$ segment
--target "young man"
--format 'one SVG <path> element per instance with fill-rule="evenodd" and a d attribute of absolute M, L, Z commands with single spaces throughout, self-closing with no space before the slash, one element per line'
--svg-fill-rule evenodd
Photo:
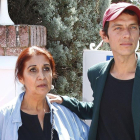
<path fill-rule="evenodd" d="M 89 140 L 140 140 L 140 56 L 135 53 L 136 48 L 138 43 L 140 30 L 139 31 L 140 17 L 140 10 L 135 6 L 129 3 L 120 2 L 116 4 L 111 4 L 109 8 L 105 12 L 103 19 L 103 28 L 100 32 L 103 41 L 109 43 L 114 57 L 111 61 L 105 62 L 95 65 L 88 70 L 88 76 L 93 92 L 94 101 L 89 103 L 85 102 L 81 102 L 73 98 L 70 98 L 66 96 L 61 97 L 57 96 L 57 99 L 52 99 L 52 103 L 54 100 L 67 107 L 78 115 L 81 119 L 92 119 L 89 135 Z M 52 96 L 49 98 L 53 98 Z"/>

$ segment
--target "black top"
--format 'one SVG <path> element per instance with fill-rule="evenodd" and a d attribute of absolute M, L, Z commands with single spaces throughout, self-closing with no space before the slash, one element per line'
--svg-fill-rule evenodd
<path fill-rule="evenodd" d="M 107 78 L 101 101 L 99 115 L 97 138 L 97 140 L 135 140 L 134 129 L 134 127 L 132 117 L 131 102 L 132 104 L 132 94 L 134 79 L 126 80 L 120 80 L 115 78 L 109 74 Z"/>
<path fill-rule="evenodd" d="M 21 112 L 22 125 L 23 126 L 19 127 L 18 134 L 18 140 L 51 140 L 51 130 L 52 126 L 50 122 L 50 113 L 46 113 L 44 117 L 44 126 L 42 131 L 42 129 L 38 119 L 38 116 L 36 115 L 30 115 L 22 111 Z M 53 140 L 59 140 L 58 135 L 55 129 L 54 128 Z"/>

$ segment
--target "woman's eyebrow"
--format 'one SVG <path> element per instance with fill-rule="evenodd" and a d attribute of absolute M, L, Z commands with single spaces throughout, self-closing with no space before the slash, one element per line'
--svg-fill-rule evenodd
<path fill-rule="evenodd" d="M 50 64 L 44 64 L 44 66 L 49 65 L 50 67 Z"/>
<path fill-rule="evenodd" d="M 30 65 L 27 69 L 31 67 L 37 66 L 35 65 Z"/>
<path fill-rule="evenodd" d="M 31 65 L 26 69 L 29 69 L 31 67 L 35 67 L 37 65 Z M 44 66 L 48 66 L 46 65 L 50 66 L 50 64 L 44 64 Z"/>

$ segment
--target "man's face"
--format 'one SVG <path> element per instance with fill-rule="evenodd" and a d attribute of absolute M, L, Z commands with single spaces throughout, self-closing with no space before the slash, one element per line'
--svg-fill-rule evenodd
<path fill-rule="evenodd" d="M 135 53 L 135 49 L 136 49 L 139 38 L 139 30 L 138 19 L 136 15 L 133 16 L 128 14 L 122 13 L 119 17 L 114 20 L 113 20 L 109 22 L 108 34 L 109 38 L 106 39 L 105 42 L 109 43 L 112 51 L 114 55 L 120 55 L 127 56 L 131 55 Z"/>

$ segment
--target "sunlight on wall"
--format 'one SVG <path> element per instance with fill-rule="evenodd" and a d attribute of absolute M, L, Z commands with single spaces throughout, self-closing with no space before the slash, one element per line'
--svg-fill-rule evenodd
<path fill-rule="evenodd" d="M 12 99 L 22 92 L 21 88 L 22 86 L 19 82 L 15 82 L 14 73 L 15 65 L 17 58 L 17 56 L 0 56 L 0 107 L 12 100 Z"/>

